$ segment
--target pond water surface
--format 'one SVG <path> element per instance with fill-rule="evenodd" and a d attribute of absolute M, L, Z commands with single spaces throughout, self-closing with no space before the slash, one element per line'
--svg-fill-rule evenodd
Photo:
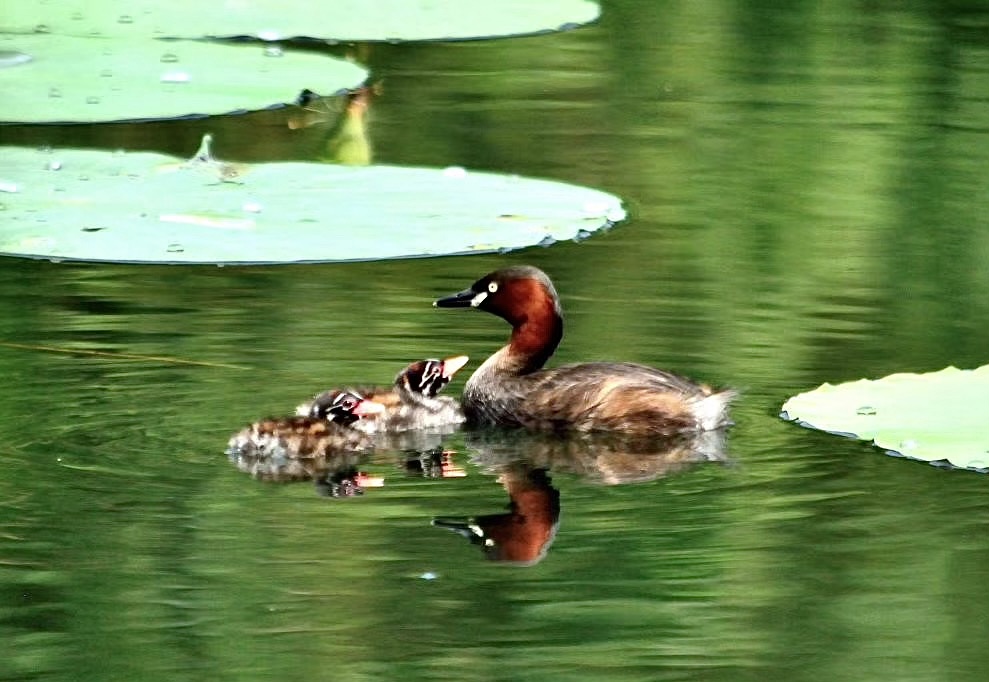
<path fill-rule="evenodd" d="M 385 85 L 371 112 L 370 134 L 378 162 L 498 170 L 595 186 L 626 198 L 632 220 L 590 240 L 500 255 L 354 264 L 227 268 L 54 263 L 9 259 L 0 262 L 0 462 L 0 680 L 811 680 L 984 681 L 989 670 L 989 498 L 986 477 L 887 456 L 865 444 L 794 427 L 776 418 L 785 398 L 823 383 L 989 362 L 989 10 L 977 3 L 938 10 L 926 3 L 842 3 L 762 11 L 755 4 L 607 1 L 599 24 L 564 34 L 488 42 L 371 46 L 361 54 Z M 318 388 L 353 381 L 386 381 L 410 359 L 466 353 L 474 366 L 505 341 L 507 326 L 491 315 L 432 309 L 429 303 L 503 264 L 526 262 L 550 272 L 563 299 L 568 331 L 554 362 L 615 358 L 653 364 L 741 391 L 722 457 L 695 463 L 677 453 L 635 453 L 462 433 L 447 438 L 445 464 L 380 451 L 360 466 L 385 484 L 348 499 L 324 498 L 310 483 L 264 484 L 236 470 L 223 453 L 228 435 L 253 418 L 286 411 Z M 210 129 L 224 158 L 244 160 L 316 157 L 271 114 L 172 124 L 0 129 L 2 143 L 149 148 L 186 155 Z M 483 517 L 523 535 L 522 564 L 488 559 L 480 547 L 430 522 L 435 518 Z"/>

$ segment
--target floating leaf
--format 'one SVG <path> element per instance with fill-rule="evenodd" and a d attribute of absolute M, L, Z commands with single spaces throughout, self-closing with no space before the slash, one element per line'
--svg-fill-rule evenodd
<path fill-rule="evenodd" d="M 72 150 L 48 151 L 12 147 L 4 149 L 4 164 L 0 171 L 0 205 L 4 218 L 0 225 L 0 253 L 46 258 L 128 262 L 259 263 L 368 260 L 504 250 L 577 238 L 625 218 L 619 198 L 596 190 L 556 182 L 453 169 L 446 170 L 381 166 L 351 167 L 302 162 L 237 165 L 219 162 L 202 150 L 186 163 L 161 154 Z"/>
<path fill-rule="evenodd" d="M 946 462 L 957 467 L 985 471 L 989 470 L 989 432 L 985 429 L 989 421 L 989 365 L 973 370 L 960 370 L 953 367 L 926 374 L 900 373 L 877 380 L 861 380 L 837 385 L 825 384 L 814 390 L 794 396 L 783 405 L 781 417 L 815 429 L 870 441 L 894 454 L 931 462 Z"/>
<path fill-rule="evenodd" d="M 24 56 L 0 71 L 0 115 L 4 122 L 50 123 L 61 122 L 77 123 L 170 118 L 256 110 L 294 101 L 306 87 L 325 94 L 359 86 L 367 77 L 367 71 L 352 63 L 318 54 L 284 50 L 276 58 L 261 44 L 228 44 L 197 41 L 119 40 L 41 35 L 0 35 L 0 52 Z"/>
<path fill-rule="evenodd" d="M 320 3 L 307 0 L 244 0 L 235 3 L 194 0 L 172 0 L 154 3 L 131 0 L 19 0 L 5 3 L 0 25 L 0 31 L 19 32 L 41 31 L 76 36 L 177 37 L 187 38 L 249 36 L 270 40 L 304 37 L 350 41 L 374 41 L 464 39 L 538 33 L 595 21 L 600 11 L 596 3 L 585 0 L 433 0 L 427 2 L 404 0 L 336 0 Z"/>

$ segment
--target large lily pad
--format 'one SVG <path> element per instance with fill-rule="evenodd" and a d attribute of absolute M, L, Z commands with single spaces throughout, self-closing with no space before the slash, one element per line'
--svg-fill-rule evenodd
<path fill-rule="evenodd" d="M 348 261 L 495 251 L 582 237 L 625 217 L 620 201 L 611 194 L 563 183 L 468 171 L 379 166 L 351 167 L 299 162 L 238 166 L 215 161 L 204 152 L 186 163 L 161 154 L 6 148 L 0 174 L 0 253 L 47 258 L 134 262 L 182 262 L 195 263 Z"/>
<path fill-rule="evenodd" d="M 258 44 L 227 44 L 198 41 L 114 40 L 43 35 L 0 35 L 0 53 L 7 55 L 8 68 L 0 68 L 0 117 L 5 122 L 51 123 L 56 122 L 95 122 L 167 118 L 261 109 L 294 101 L 303 88 L 326 94 L 360 85 L 367 77 L 367 72 L 355 64 L 318 54 L 288 51 Z"/>
<path fill-rule="evenodd" d="M 587 0 L 445 0 L 334 0 L 330 2 L 313 2 L 309 0 L 241 0 L 237 2 L 203 2 L 199 0 L 170 0 L 164 3 L 145 0 L 14 0 L 6 3 L 0 21 L 0 31 L 19 32 L 41 31 L 75 36 L 210 37 L 252 36 L 270 40 L 304 37 L 351 41 L 448 40 L 538 33 L 593 21 L 599 14 L 598 5 Z"/>
<path fill-rule="evenodd" d="M 989 365 L 973 370 L 960 370 L 952 367 L 936 372 L 921 374 L 906 373 L 894 374 L 879 380 L 861 380 L 837 385 L 825 384 L 814 390 L 794 396 L 783 405 L 781 417 L 812 428 L 870 441 L 894 454 L 931 462 L 944 462 L 956 467 L 985 471 L 989 470 L 989 384 Z"/>

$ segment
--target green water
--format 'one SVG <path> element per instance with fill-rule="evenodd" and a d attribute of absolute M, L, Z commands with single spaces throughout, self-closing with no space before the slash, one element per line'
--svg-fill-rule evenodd
<path fill-rule="evenodd" d="M 933 7 L 925 3 L 796 4 L 769 12 L 756 3 L 606 2 L 600 24 L 566 34 L 491 42 L 372 46 L 362 55 L 385 85 L 371 112 L 370 133 L 378 162 L 491 169 L 596 186 L 626 198 L 633 220 L 589 241 L 503 255 L 344 265 L 235 268 L 57 264 L 9 259 L 0 262 L 0 565 L 0 678 L 14 680 L 812 680 L 983 681 L 989 637 L 989 501 L 986 477 L 886 456 L 864 444 L 793 427 L 775 418 L 783 399 L 824 382 L 989 362 L 989 11 L 980 3 Z M 504 461 L 493 462 L 467 433 L 446 443 L 466 477 L 428 478 L 408 472 L 397 453 L 378 453 L 363 466 L 386 482 L 357 498 L 328 500 L 306 483 L 265 485 L 237 471 L 222 453 L 228 435 L 248 420 L 287 410 L 318 388 L 353 381 L 385 381 L 411 358 L 466 353 L 477 363 L 504 341 L 508 328 L 491 315 L 431 309 L 430 302 L 502 264 L 532 262 L 551 274 L 563 298 L 568 330 L 555 362 L 616 358 L 654 364 L 740 390 L 726 461 L 655 471 L 652 480 L 612 485 L 558 461 L 549 476 L 559 497 L 559 526 L 543 560 L 526 568 L 496 563 L 453 533 L 429 526 L 432 518 L 499 514 L 508 502 Z M 277 112 L 146 126 L 0 128 L 0 143 L 150 148 L 185 155 L 208 129 L 230 160 L 317 157 L 319 134 L 292 135 Z M 540 443 L 521 441 L 517 457 L 541 457 Z"/>

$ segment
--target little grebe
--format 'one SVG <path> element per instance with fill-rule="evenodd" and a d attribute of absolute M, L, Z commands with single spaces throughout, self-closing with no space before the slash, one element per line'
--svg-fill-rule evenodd
<path fill-rule="evenodd" d="M 356 386 L 350 390 L 384 406 L 383 411 L 353 424 L 353 428 L 366 433 L 393 433 L 416 429 L 424 429 L 461 424 L 465 419 L 458 399 L 437 395 L 468 361 L 468 356 L 454 356 L 443 360 L 429 359 L 413 362 L 400 372 L 391 386 Z M 317 395 L 313 400 L 296 407 L 296 415 L 314 416 L 331 391 Z"/>
<path fill-rule="evenodd" d="M 736 393 L 728 390 L 718 391 L 666 371 L 634 363 L 600 362 L 573 364 L 551 369 L 541 369 L 557 347 L 563 335 L 563 320 L 559 298 L 551 281 L 543 271 L 531 266 L 510 266 L 488 274 L 462 292 L 434 301 L 434 306 L 448 308 L 478 308 L 503 318 L 513 327 L 509 343 L 486 360 L 467 381 L 463 396 L 463 406 L 468 422 L 484 425 L 517 426 L 540 430 L 613 431 L 650 435 L 663 435 L 716 429 L 730 424 L 727 408 Z"/>
<path fill-rule="evenodd" d="M 383 405 L 371 401 L 351 391 L 333 391 L 320 396 L 318 407 L 314 405 L 312 415 L 262 419 L 246 427 L 231 437 L 228 443 L 227 454 L 232 458 L 243 458 L 277 460 L 292 460 L 322 457 L 334 452 L 364 450 L 372 445 L 366 434 L 353 428 L 362 418 L 381 413 L 385 409 Z"/>

